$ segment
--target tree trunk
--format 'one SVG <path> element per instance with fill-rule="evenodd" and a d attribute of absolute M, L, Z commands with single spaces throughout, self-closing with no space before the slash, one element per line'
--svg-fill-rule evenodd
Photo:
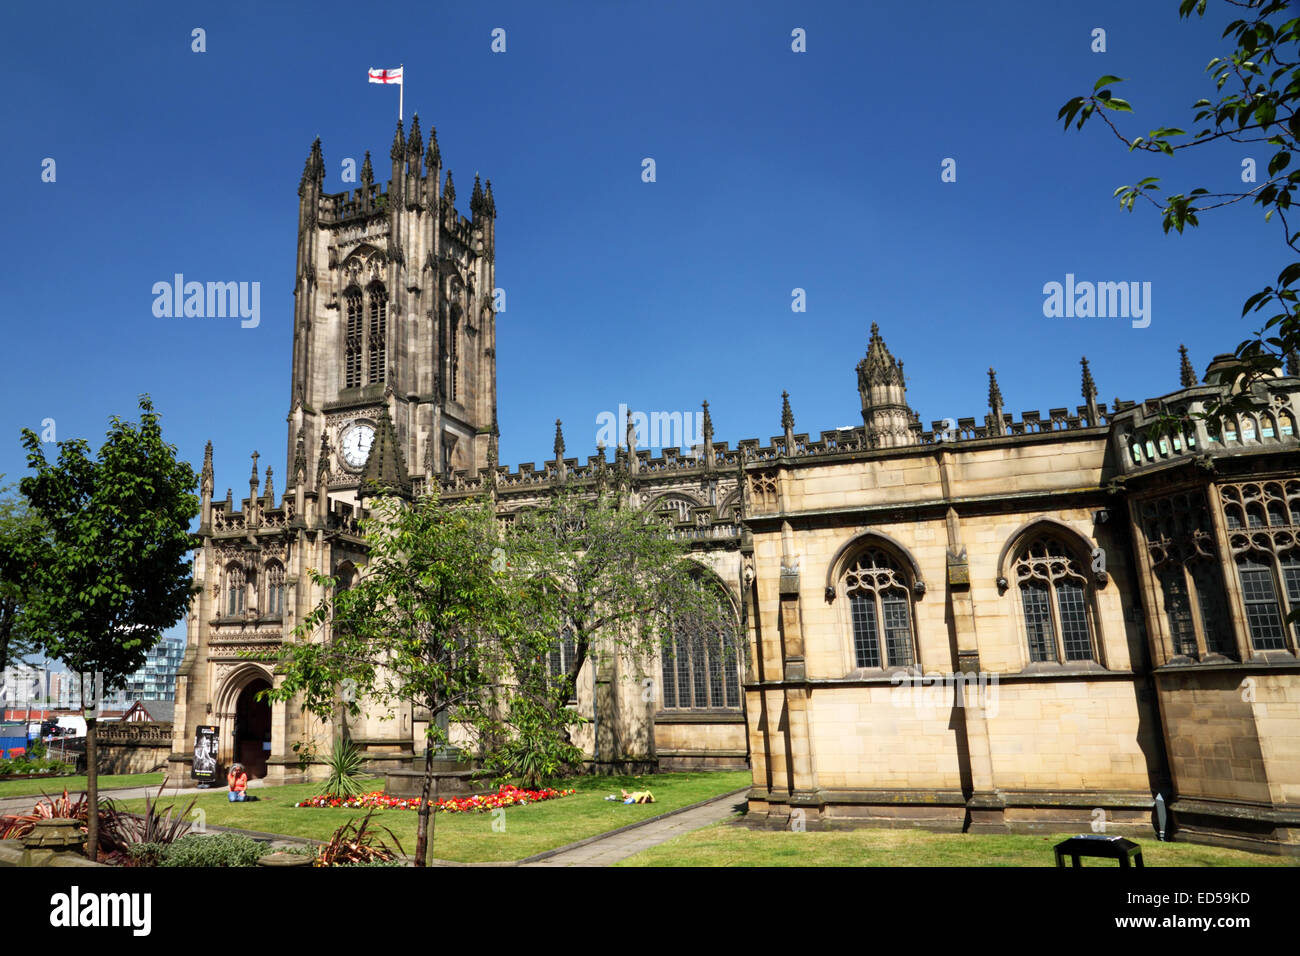
<path fill-rule="evenodd" d="M 431 823 L 432 811 L 429 805 L 433 771 L 433 753 L 432 740 L 426 736 L 425 770 L 422 785 L 417 843 L 415 851 L 415 865 L 421 867 L 428 866 L 427 860 L 431 857 L 432 847 Z"/>
<path fill-rule="evenodd" d="M 87 858 L 92 861 L 97 861 L 99 840 L 97 769 L 96 726 L 96 718 L 86 718 L 87 795 L 88 807 L 88 818 L 87 822 L 88 836 L 86 847 Z"/>

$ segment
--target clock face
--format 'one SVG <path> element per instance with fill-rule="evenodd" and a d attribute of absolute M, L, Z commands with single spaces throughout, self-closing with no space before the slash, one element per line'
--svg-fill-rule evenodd
<path fill-rule="evenodd" d="M 348 427 L 343 434 L 341 440 L 341 453 L 345 464 L 352 469 L 359 469 L 363 467 L 368 458 L 375 434 L 374 426 L 363 423 L 357 423 Z"/>

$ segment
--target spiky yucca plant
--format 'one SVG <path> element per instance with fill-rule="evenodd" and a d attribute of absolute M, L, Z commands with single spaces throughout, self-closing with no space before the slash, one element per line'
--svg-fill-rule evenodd
<path fill-rule="evenodd" d="M 341 738 L 336 740 L 326 763 L 328 774 L 324 787 L 325 794 L 342 799 L 361 794 L 365 790 L 359 779 L 364 773 L 364 761 L 358 748 L 349 740 Z"/>

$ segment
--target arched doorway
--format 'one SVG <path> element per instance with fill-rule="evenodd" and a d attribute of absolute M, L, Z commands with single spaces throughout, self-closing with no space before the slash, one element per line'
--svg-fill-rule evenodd
<path fill-rule="evenodd" d="M 271 687 L 266 680 L 259 678 L 251 681 L 242 689 L 236 701 L 234 728 L 234 759 L 243 764 L 250 778 L 265 778 L 271 743 L 272 716 L 270 704 L 256 699 L 258 693 Z"/>

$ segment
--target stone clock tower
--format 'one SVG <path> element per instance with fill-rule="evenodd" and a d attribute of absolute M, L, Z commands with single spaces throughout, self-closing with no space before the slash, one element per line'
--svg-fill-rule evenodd
<path fill-rule="evenodd" d="M 365 155 L 358 189 L 333 195 L 323 193 L 324 165 L 319 139 L 313 145 L 300 182 L 293 348 L 287 459 L 291 464 L 290 487 L 304 480 L 312 487 L 326 467 L 328 495 L 338 501 L 355 501 L 364 479 L 403 484 L 416 475 L 430 478 L 463 470 L 472 476 L 486 464 L 496 421 L 494 278 L 495 205 L 489 180 L 485 190 L 475 176 L 468 220 L 456 212 L 453 176 L 443 167 L 434 129 L 426 147 L 415 115 L 408 138 L 399 121 L 390 153 L 391 177 L 386 188 L 375 180 L 369 152 Z M 380 447 L 390 460 L 367 464 Z"/>
<path fill-rule="evenodd" d="M 212 444 L 207 447 L 201 480 L 201 511 L 186 651 L 178 675 L 169 778 L 190 780 L 197 737 L 215 742 L 220 765 L 241 761 L 253 776 L 280 781 L 300 779 L 339 736 L 345 735 L 366 754 L 375 770 L 406 765 L 431 716 L 406 703 L 388 710 L 368 703 L 354 716 L 341 706 L 325 720 L 304 712 L 298 704 L 269 703 L 260 695 L 279 680 L 273 662 L 304 617 L 326 596 L 311 572 L 325 571 L 347 587 L 367 560 L 359 522 L 362 498 L 384 486 L 402 492 L 434 486 L 440 477 L 475 476 L 495 454 L 494 201 L 490 184 L 473 183 L 469 220 L 457 213 L 452 173 L 444 170 L 433 129 L 426 147 L 415 116 L 408 138 L 399 121 L 391 150 L 391 180 L 377 184 L 368 152 L 361 168 L 359 189 L 333 194 L 323 192 L 324 162 L 319 140 L 312 145 L 300 183 L 286 488 L 277 499 L 271 468 L 261 477 L 255 451 L 247 498 L 217 497 Z"/>

